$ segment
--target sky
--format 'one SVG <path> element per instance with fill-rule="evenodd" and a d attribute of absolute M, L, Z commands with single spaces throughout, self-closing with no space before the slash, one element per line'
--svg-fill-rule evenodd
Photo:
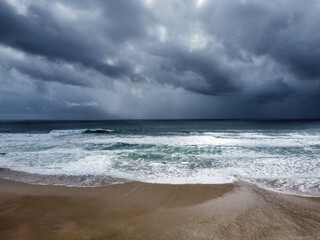
<path fill-rule="evenodd" d="M 320 118 L 320 1 L 316 0 L 168 0 L 89 0 L 0 0 L 0 119 L 185 119 L 222 119 L 239 119 Z"/>

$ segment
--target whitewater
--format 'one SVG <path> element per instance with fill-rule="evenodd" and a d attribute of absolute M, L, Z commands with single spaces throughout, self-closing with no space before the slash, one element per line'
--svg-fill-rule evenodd
<path fill-rule="evenodd" d="M 2 122 L 0 128 L 0 178 L 39 184 L 54 184 L 70 186 L 98 186 L 112 184 L 119 184 L 129 181 L 138 181 L 154 183 L 179 184 L 213 184 L 230 183 L 238 181 L 246 181 L 271 190 L 292 194 L 308 196 L 320 196 L 320 123 L 316 121 L 276 121 L 270 122 L 262 121 L 104 121 L 96 122 Z"/>

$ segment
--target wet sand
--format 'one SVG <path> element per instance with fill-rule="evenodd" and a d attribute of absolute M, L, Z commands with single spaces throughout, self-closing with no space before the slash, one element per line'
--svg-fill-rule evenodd
<path fill-rule="evenodd" d="M 77 188 L 57 186 L 47 186 L 33 185 L 4 180 L 0 180 L 0 240 L 29 239 L 147 239 L 185 239 L 320 239 L 320 200 L 316 198 L 309 198 L 287 195 L 268 191 L 243 183 L 216 185 L 179 185 L 151 184 L 136 182 L 93 188 Z"/>

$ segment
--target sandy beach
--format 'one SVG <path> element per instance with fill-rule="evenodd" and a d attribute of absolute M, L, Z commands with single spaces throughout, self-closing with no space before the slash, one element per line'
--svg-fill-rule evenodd
<path fill-rule="evenodd" d="M 260 189 L 254 186 L 243 183 L 214 185 L 176 185 L 154 184 L 135 182 L 94 188 L 33 185 L 11 181 L 0 180 L 0 235 L 2 240 L 25 239 L 320 239 L 320 200 L 316 198 L 308 198 L 281 194 Z"/>

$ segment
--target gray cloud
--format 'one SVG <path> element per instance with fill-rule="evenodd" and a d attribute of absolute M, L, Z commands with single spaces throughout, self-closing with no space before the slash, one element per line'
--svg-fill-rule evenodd
<path fill-rule="evenodd" d="M 90 102 L 66 102 L 66 105 L 69 107 L 80 107 L 84 106 L 91 107 L 98 106 L 98 104 L 96 102 L 92 101 Z"/>
<path fill-rule="evenodd" d="M 243 50 L 254 56 L 266 55 L 271 57 L 289 71 L 291 71 L 301 79 L 312 80 L 320 78 L 319 63 L 320 65 L 320 36 L 316 33 L 320 24 L 319 9 L 320 9 L 319 2 L 315 0 L 307 0 L 306 2 L 296 1 L 253 1 L 220 1 L 212 2 L 209 7 L 204 9 L 201 17 L 205 23 L 207 31 L 216 36 L 223 44 L 229 48 L 237 50 Z M 214 13 L 212 15 L 212 9 L 214 9 Z"/>
<path fill-rule="evenodd" d="M 214 0 L 164 1 L 156 0 L 78 1 L 0 0 L 0 118 L 87 118 L 90 112 L 90 118 L 271 118 L 320 118 L 320 111 L 316 103 L 320 97 L 320 37 L 318 33 L 320 4 L 315 0 L 305 2 L 276 0 L 265 2 L 255 0 L 237 1 Z"/>

